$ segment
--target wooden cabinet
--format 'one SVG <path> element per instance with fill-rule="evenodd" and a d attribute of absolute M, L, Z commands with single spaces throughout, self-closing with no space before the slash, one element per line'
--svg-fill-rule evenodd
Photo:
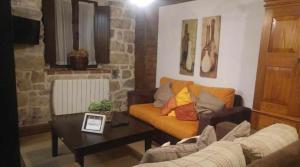
<path fill-rule="evenodd" d="M 265 19 L 262 33 L 260 54 L 257 75 L 254 104 L 253 107 L 254 109 L 252 119 L 252 123 L 255 128 L 259 129 L 274 123 L 280 122 L 289 124 L 297 127 L 300 123 L 300 0 L 265 0 L 266 8 Z"/>

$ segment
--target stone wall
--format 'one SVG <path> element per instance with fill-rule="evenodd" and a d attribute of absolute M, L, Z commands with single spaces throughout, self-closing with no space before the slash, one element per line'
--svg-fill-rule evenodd
<path fill-rule="evenodd" d="M 99 69 L 95 70 L 83 71 L 76 72 L 72 71 L 50 69 L 45 65 L 44 60 L 43 26 L 41 26 L 41 36 L 39 45 L 15 45 L 16 78 L 17 82 L 18 107 L 19 113 L 19 127 L 42 124 L 50 120 L 50 86 L 52 81 L 56 79 L 94 78 L 110 78 L 110 83 L 111 99 L 114 101 L 113 110 L 117 111 L 122 110 L 126 110 L 127 106 L 127 91 L 134 89 L 134 83 L 135 79 L 134 72 L 134 63 L 135 59 L 134 52 L 135 16 L 133 7 L 124 0 L 95 0 L 100 5 L 111 5 L 111 30 L 110 53 L 111 63 L 106 65 L 99 66 Z M 41 20 L 42 16 L 41 9 L 41 0 L 12 0 L 13 13 L 16 15 L 25 17 L 37 20 Z"/>

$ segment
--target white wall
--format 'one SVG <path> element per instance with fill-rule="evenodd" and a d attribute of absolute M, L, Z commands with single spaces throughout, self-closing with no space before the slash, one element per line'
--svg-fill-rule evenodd
<path fill-rule="evenodd" d="M 260 43 L 260 39 L 264 14 L 263 0 L 198 0 L 185 3 L 161 7 L 159 13 L 159 22 L 158 51 L 156 85 L 159 86 L 159 80 L 162 76 L 166 76 L 178 79 L 187 80 L 192 80 L 197 83 L 210 86 L 227 87 L 231 87 L 236 89 L 238 94 L 242 95 L 245 101 L 245 106 L 252 107 L 254 93 L 257 65 Z M 213 79 L 200 77 L 200 64 L 201 44 L 202 22 L 202 17 L 214 16 L 221 15 L 221 31 L 219 57 L 217 78 Z M 194 76 L 188 76 L 179 74 L 180 69 L 180 48 L 181 28 L 182 20 L 187 19 L 193 19 L 198 18 L 198 32 Z"/>

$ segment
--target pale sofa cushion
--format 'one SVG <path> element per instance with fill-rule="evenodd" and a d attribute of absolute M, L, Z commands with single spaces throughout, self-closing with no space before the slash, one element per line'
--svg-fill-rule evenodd
<path fill-rule="evenodd" d="M 216 136 L 215 132 L 214 127 L 210 126 L 207 126 L 200 135 L 195 137 L 197 139 L 197 143 L 179 144 L 179 143 L 183 143 L 187 141 L 189 139 L 183 139 L 183 140 L 175 145 L 168 145 L 171 143 L 169 142 L 166 143 L 160 147 L 149 149 L 144 155 L 140 163 L 148 163 L 159 162 L 177 159 L 188 155 L 196 152 L 202 149 L 215 142 L 216 142 Z"/>
<path fill-rule="evenodd" d="M 231 88 L 212 87 L 205 86 L 203 85 L 193 84 L 188 86 L 189 89 L 194 96 L 200 96 L 198 95 L 202 92 L 206 92 L 211 94 L 217 97 L 225 103 L 225 107 L 228 108 L 232 108 L 234 104 L 235 92 L 235 90 Z"/>
<path fill-rule="evenodd" d="M 215 130 L 213 126 L 208 125 L 202 132 L 200 136 L 197 141 L 197 145 L 200 147 L 205 147 L 217 141 L 216 134 Z"/>
<path fill-rule="evenodd" d="M 251 129 L 251 125 L 248 121 L 244 121 L 238 125 L 222 138 L 220 141 L 233 141 L 238 138 L 244 137 L 248 137 L 250 135 Z"/>
<path fill-rule="evenodd" d="M 221 142 L 216 142 L 205 148 L 197 152 L 181 158 L 174 160 L 155 163 L 147 163 L 136 166 L 137 167 L 245 167 L 246 165 L 245 159 L 241 146 L 238 144 L 233 142 L 223 141 L 219 141 Z"/>
<path fill-rule="evenodd" d="M 298 136 L 297 131 L 295 128 L 288 125 L 282 124 L 274 124 L 257 132 L 252 135 L 248 137 L 240 138 L 237 139 L 233 142 L 241 144 L 242 147 L 248 164 L 258 159 L 260 159 L 283 148 L 288 145 L 298 140 Z"/>
<path fill-rule="evenodd" d="M 200 97 L 194 97 L 196 101 L 195 102 L 196 105 L 195 106 L 197 112 L 200 113 L 208 111 L 214 111 L 212 112 L 218 111 L 224 108 L 225 104 L 224 102 L 215 96 L 209 93 L 205 92 L 201 92 L 199 96 Z"/>
<path fill-rule="evenodd" d="M 154 95 L 154 100 L 155 100 L 153 104 L 155 108 L 156 107 L 160 107 L 159 108 L 163 107 L 166 102 L 173 96 L 174 96 L 174 95 L 171 88 L 171 83 L 167 83 L 160 85 L 160 86 L 157 90 Z"/>

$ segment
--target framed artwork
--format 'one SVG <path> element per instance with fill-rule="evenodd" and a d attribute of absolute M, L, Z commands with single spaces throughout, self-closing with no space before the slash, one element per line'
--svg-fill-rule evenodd
<path fill-rule="evenodd" d="M 218 63 L 219 51 L 220 34 L 221 20 L 221 16 L 214 16 L 212 17 L 207 17 L 203 18 L 202 33 L 202 44 L 200 70 L 200 77 L 216 78 L 217 76 Z"/>
<path fill-rule="evenodd" d="M 85 113 L 85 114 L 82 126 L 82 131 L 87 132 L 102 134 L 104 129 L 105 124 L 106 116 L 104 115 L 89 113 Z"/>
<path fill-rule="evenodd" d="M 180 74 L 187 75 L 194 75 L 194 68 L 195 60 L 196 48 L 197 30 L 198 20 L 196 19 L 192 19 L 188 20 L 183 20 L 182 24 L 181 41 L 180 60 Z"/>

